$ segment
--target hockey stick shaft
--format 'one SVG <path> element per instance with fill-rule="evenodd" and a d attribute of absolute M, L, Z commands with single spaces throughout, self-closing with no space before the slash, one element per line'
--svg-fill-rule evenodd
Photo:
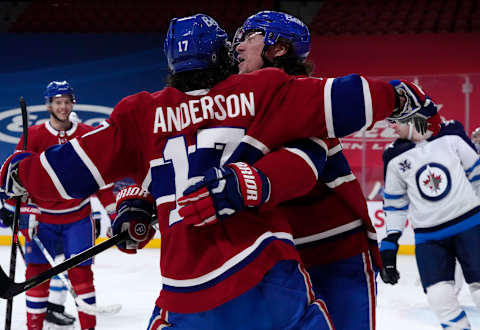
<path fill-rule="evenodd" d="M 87 314 L 94 315 L 104 313 L 107 311 L 110 313 L 119 311 L 121 307 L 117 306 L 118 305 L 107 306 L 97 309 L 95 305 L 91 305 L 86 302 L 76 294 L 70 281 L 64 273 L 57 274 L 60 279 L 67 288 L 69 292 L 74 299 L 80 310 Z M 54 267 L 56 266 L 54 259 L 47 250 L 41 241 L 38 236 L 34 236 L 33 239 L 51 266 Z"/>
<path fill-rule="evenodd" d="M 56 266 L 56 265 L 53 258 L 47 250 L 41 241 L 38 237 L 39 236 L 34 236 L 33 239 L 35 243 L 36 243 L 40 250 L 51 266 L 52 267 Z M 81 300 L 73 289 L 73 288 L 70 282 L 64 273 L 57 274 L 61 280 L 75 300 L 77 303 L 77 300 Z"/>
<path fill-rule="evenodd" d="M 15 283 L 12 279 L 8 278 L 4 271 L 0 267 L 0 298 L 9 299 L 34 287 L 44 282 L 52 277 L 61 273 L 85 261 L 123 241 L 129 237 L 128 231 L 124 231 L 103 242 L 84 251 L 43 272 L 34 277 L 23 282 Z"/>
<path fill-rule="evenodd" d="M 20 212 L 21 202 L 21 196 L 16 197 L 16 205 L 14 214 L 12 230 L 13 230 L 11 246 L 10 266 L 9 271 L 9 277 L 13 282 L 15 278 L 16 266 L 17 249 L 18 241 L 18 225 Z M 23 150 L 26 150 L 27 146 L 28 130 L 28 115 L 27 110 L 26 103 L 22 95 L 19 100 L 21 111 L 22 122 L 23 138 Z M 13 301 L 13 297 L 8 299 L 7 303 L 5 319 L 5 330 L 11 330 L 12 313 Z"/>

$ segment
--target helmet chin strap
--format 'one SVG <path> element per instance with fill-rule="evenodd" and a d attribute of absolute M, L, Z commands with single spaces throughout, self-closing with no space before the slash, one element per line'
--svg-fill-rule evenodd
<path fill-rule="evenodd" d="M 413 122 L 409 121 L 411 122 L 408 122 L 409 128 L 408 136 L 408 140 L 411 140 L 413 136 L 414 130 L 415 129 L 414 126 Z"/>

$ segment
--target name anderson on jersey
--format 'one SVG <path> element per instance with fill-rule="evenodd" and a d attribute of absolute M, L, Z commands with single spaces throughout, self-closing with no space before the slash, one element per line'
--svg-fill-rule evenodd
<path fill-rule="evenodd" d="M 240 116 L 255 116 L 255 109 L 254 96 L 253 92 L 247 93 L 231 94 L 226 97 L 220 94 L 213 96 L 206 95 L 199 99 L 195 99 L 180 103 L 180 105 L 175 107 L 168 106 L 164 107 L 157 107 L 154 120 L 153 133 L 165 132 L 180 131 L 191 125 L 197 124 L 204 120 L 210 119 L 221 120 L 228 118 L 234 118 Z"/>

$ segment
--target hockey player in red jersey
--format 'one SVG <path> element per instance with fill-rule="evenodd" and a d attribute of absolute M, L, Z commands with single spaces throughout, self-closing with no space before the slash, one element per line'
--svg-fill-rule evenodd
<path fill-rule="evenodd" d="M 369 217 L 367 204 L 358 181 L 351 171 L 338 139 L 320 140 L 314 138 L 290 142 L 278 151 L 270 153 L 254 164 L 254 168 L 267 176 L 271 186 L 271 197 L 262 209 L 269 209 L 282 201 L 294 199 L 279 205 L 292 227 L 294 241 L 312 281 L 316 299 L 324 299 L 336 329 L 352 330 L 363 329 L 375 329 L 376 285 L 376 273 L 381 264 L 375 230 Z M 289 74 L 306 76 L 310 74 L 312 66 L 306 59 L 310 48 L 310 34 L 305 24 L 293 16 L 281 12 L 263 11 L 248 18 L 235 34 L 233 48 L 238 60 L 240 73 L 248 73 L 270 66 L 279 67 Z M 196 211 L 181 209 L 181 214 L 191 213 L 193 218 L 200 216 Z M 196 192 L 179 201 L 188 205 L 188 201 L 196 197 Z M 198 208 L 203 203 L 202 199 L 198 199 L 189 207 Z M 195 223 L 204 223 L 203 219 L 189 221 Z M 206 218 L 215 216 L 207 213 Z"/>
<path fill-rule="evenodd" d="M 333 329 L 323 304 L 314 301 L 308 279 L 294 247 L 290 227 L 279 208 L 259 214 L 256 210 L 240 212 L 227 221 L 201 227 L 192 226 L 179 215 L 177 200 L 189 184 L 187 180 L 201 177 L 208 168 L 222 165 L 232 158 L 239 161 L 231 167 L 239 179 L 248 206 L 260 205 L 269 198 L 270 188 L 265 176 L 259 172 L 247 174 L 250 166 L 244 162 L 256 161 L 267 151 L 278 147 L 291 140 L 313 136 L 343 136 L 388 116 L 405 119 L 418 116 L 424 107 L 410 104 L 390 84 L 366 79 L 357 75 L 334 79 L 295 78 L 273 67 L 249 74 L 228 76 L 226 34 L 212 18 L 201 14 L 172 21 L 165 42 L 165 48 L 170 70 L 169 87 L 154 93 L 143 92 L 124 98 L 115 108 L 109 119 L 93 131 L 60 147 L 50 148 L 38 155 L 26 152 L 13 154 L 3 165 L 1 175 L 2 192 L 10 197 L 29 193 L 32 197 L 45 199 L 78 198 L 88 196 L 106 183 L 130 176 L 153 197 L 148 198 L 142 194 L 132 201 L 127 200 L 117 206 L 119 214 L 113 225 L 114 233 L 128 228 L 133 241 L 148 240 L 148 224 L 152 213 L 148 200 L 154 199 L 162 238 L 161 263 L 162 289 L 150 322 L 149 329 L 216 329 L 228 328 L 233 329 Z M 129 202 L 139 211 L 129 217 Z M 124 244 L 121 248 L 128 249 L 131 244 Z"/>
<path fill-rule="evenodd" d="M 95 239 L 95 222 L 90 216 L 91 212 L 89 196 L 84 198 L 56 201 L 45 199 L 31 198 L 33 203 L 21 208 L 23 210 L 19 227 L 26 239 L 25 257 L 26 265 L 26 279 L 33 277 L 51 267 L 37 245 L 31 238 L 36 234 L 52 256 L 57 255 L 57 249 L 59 245 L 64 247 L 62 253 L 68 258 L 94 245 Z M 69 117 L 75 102 L 75 97 L 73 89 L 67 81 L 52 81 L 47 86 L 45 93 L 46 106 L 50 114 L 49 120 L 44 123 L 29 127 L 27 150 L 31 152 L 39 153 L 52 146 L 56 148 L 70 140 L 91 131 L 93 127 L 77 122 L 71 121 Z M 27 326 L 29 330 L 42 329 L 47 310 L 49 293 L 49 281 L 26 292 L 27 316 Z M 95 292 L 91 267 L 93 261 L 89 260 L 69 270 L 68 276 L 77 295 L 89 304 L 95 304 Z M 99 191 L 98 195 L 104 205 L 113 212 L 115 199 L 111 189 L 106 188 Z M 79 320 L 81 329 L 94 329 L 96 322 L 95 315 L 86 314 L 79 310 Z M 23 141 L 23 136 L 17 146 L 17 151 L 21 148 Z"/>

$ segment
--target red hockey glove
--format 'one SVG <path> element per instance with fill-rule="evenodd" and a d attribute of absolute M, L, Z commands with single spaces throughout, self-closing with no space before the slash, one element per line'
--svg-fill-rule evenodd
<path fill-rule="evenodd" d="M 426 95 L 418 86 L 411 82 L 397 80 L 393 80 L 389 82 L 395 89 L 397 96 L 398 105 L 391 117 L 387 119 L 400 122 L 407 122 L 412 121 L 415 125 L 416 130 L 421 134 L 425 134 L 428 126 L 427 119 L 435 115 L 438 111 L 437 107 L 431 98 Z"/>
<path fill-rule="evenodd" d="M 125 188 L 120 191 L 117 196 L 117 215 L 112 224 L 112 233 L 114 235 L 127 230 L 129 234 L 130 238 L 116 246 L 123 252 L 130 254 L 135 254 L 137 249 L 141 249 L 152 239 L 155 234 L 155 230 L 152 226 L 152 217 L 155 211 L 154 206 L 154 199 L 150 194 L 136 185 L 132 185 Z"/>
<path fill-rule="evenodd" d="M 239 162 L 226 165 L 220 168 L 212 168 L 206 171 L 203 179 L 185 190 L 184 195 L 178 200 L 179 210 L 179 214 L 183 217 L 185 222 L 197 226 L 202 226 L 212 224 L 248 207 L 256 207 L 268 201 L 270 193 L 270 183 L 267 177 L 260 171 L 252 166 L 242 162 Z"/>
<path fill-rule="evenodd" d="M 18 163 L 25 158 L 33 154 L 29 152 L 17 151 L 6 159 L 1 168 L 0 173 L 0 198 L 4 200 L 7 199 L 18 196 L 22 196 L 22 201 L 26 201 L 28 194 L 26 190 L 20 182 L 18 178 Z"/>
<path fill-rule="evenodd" d="M 19 229 L 25 238 L 27 242 L 30 242 L 33 237 L 37 234 L 38 228 L 38 219 L 41 213 L 37 206 L 33 204 L 26 204 L 20 208 Z"/>

